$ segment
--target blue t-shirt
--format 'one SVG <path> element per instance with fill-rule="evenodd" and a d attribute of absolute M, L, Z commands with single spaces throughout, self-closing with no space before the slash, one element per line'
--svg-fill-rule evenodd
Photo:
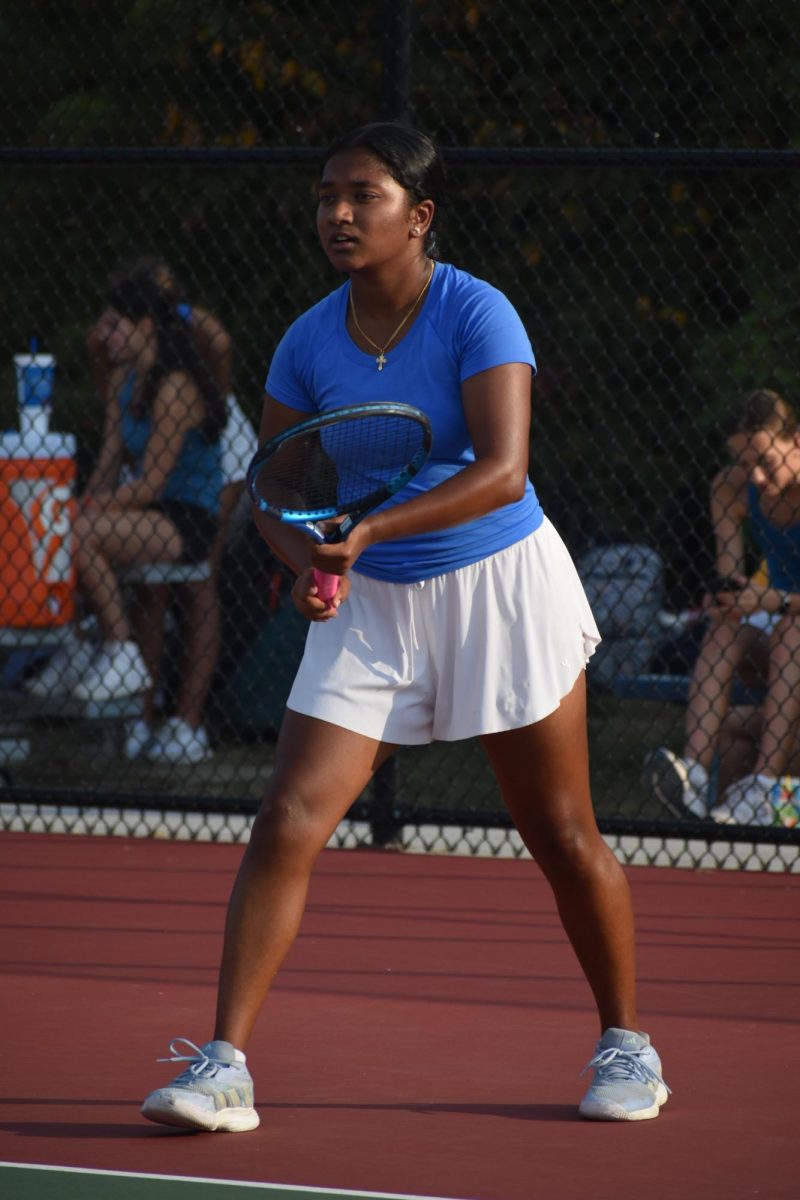
<path fill-rule="evenodd" d="M 527 363 L 535 371 L 535 359 L 522 322 L 508 299 L 497 289 L 448 264 L 437 264 L 422 309 L 405 337 L 387 352 L 385 367 L 379 372 L 375 355 L 358 349 L 346 329 L 349 281 L 299 317 L 287 331 L 274 354 L 265 389 L 278 402 L 308 415 L 371 401 L 409 403 L 426 412 L 433 429 L 432 453 L 424 468 L 389 504 L 404 501 L 441 483 L 475 460 L 461 400 L 460 383 L 481 371 L 511 362 Z M 539 527 L 544 515 L 529 480 L 523 498 L 480 518 L 442 530 L 377 543 L 363 552 L 353 568 L 359 573 L 388 582 L 414 582 L 470 565 L 521 540 Z"/>
<path fill-rule="evenodd" d="M 753 534 L 758 544 L 761 554 L 766 560 L 769 583 L 773 587 L 795 593 L 800 592 L 800 525 L 779 528 L 772 524 L 761 510 L 759 489 L 751 482 L 747 488 L 748 512 Z"/>
<path fill-rule="evenodd" d="M 161 499 L 168 501 L 174 501 L 198 506 L 207 510 L 213 515 L 218 515 L 220 493 L 223 485 L 220 442 L 209 443 L 198 428 L 187 430 L 177 461 L 169 475 Z M 121 428 L 123 445 L 132 462 L 131 466 L 134 477 L 139 478 L 146 448 L 152 434 L 153 422 L 150 414 L 136 415 L 131 410 L 135 374 L 131 373 L 124 382 L 118 397 L 122 415 Z"/>

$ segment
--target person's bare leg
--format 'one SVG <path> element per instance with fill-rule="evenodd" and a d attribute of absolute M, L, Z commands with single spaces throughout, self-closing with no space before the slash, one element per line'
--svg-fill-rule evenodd
<path fill-rule="evenodd" d="M 777 778 L 785 773 L 792 751 L 796 732 L 800 723 L 800 620 L 785 617 L 773 633 L 771 643 L 766 695 L 762 707 L 762 733 L 754 771 Z"/>
<path fill-rule="evenodd" d="M 612 1026 L 635 1031 L 639 1029 L 636 1004 L 634 924 L 629 889 L 622 868 L 598 831 L 590 795 L 586 719 L 585 676 L 583 671 L 569 695 L 563 699 L 558 709 L 543 720 L 525 728 L 482 738 L 505 802 L 525 844 L 552 887 L 561 920 L 596 1000 L 601 1032 Z"/>
<path fill-rule="evenodd" d="M 209 580 L 184 585 L 181 590 L 183 635 L 184 639 L 183 667 L 176 705 L 176 713 L 194 729 L 202 725 L 206 705 L 220 650 L 220 612 L 217 577 L 215 573 Z"/>
<path fill-rule="evenodd" d="M 686 715 L 685 757 L 699 763 L 709 772 L 711 768 L 723 724 L 730 706 L 730 697 L 735 675 L 741 664 L 747 659 L 753 645 L 761 636 L 757 631 L 736 621 L 721 621 L 711 626 L 705 636 L 693 670 Z"/>
<path fill-rule="evenodd" d="M 81 588 L 90 606 L 97 615 L 105 638 L 110 641 L 128 641 L 132 635 L 116 573 L 117 568 L 147 561 L 178 561 L 182 552 L 182 540 L 176 528 L 168 519 L 158 512 L 110 508 L 82 515 L 75 525 L 75 560 Z"/>
<path fill-rule="evenodd" d="M 750 704 L 731 707 L 721 731 L 719 743 L 719 770 L 717 784 L 718 794 L 722 794 L 733 783 L 744 776 L 753 772 L 762 727 L 761 710 L 755 706 Z"/>
<path fill-rule="evenodd" d="M 228 538 L 231 519 L 244 489 L 244 481 L 227 484 L 222 490 L 217 532 L 208 556 L 212 574 L 209 579 L 184 585 L 181 589 L 184 641 L 183 666 L 176 706 L 177 714 L 195 730 L 203 724 L 206 706 L 221 648 L 221 618 L 219 594 L 219 575 Z"/>
<path fill-rule="evenodd" d="M 130 615 L 133 632 L 152 680 L 151 686 L 147 688 L 142 697 L 143 705 L 142 716 L 147 725 L 154 726 L 156 717 L 156 695 L 165 641 L 165 623 L 170 594 L 169 584 L 137 585 Z"/>
<path fill-rule="evenodd" d="M 380 765 L 389 757 L 395 748 L 327 723 L 287 710 L 278 741 L 276 761 L 269 787 L 258 815 L 233 888 L 228 911 L 220 972 L 215 1037 L 243 1050 L 274 976 L 296 936 L 304 910 L 310 874 L 316 859 L 339 823 Z"/>

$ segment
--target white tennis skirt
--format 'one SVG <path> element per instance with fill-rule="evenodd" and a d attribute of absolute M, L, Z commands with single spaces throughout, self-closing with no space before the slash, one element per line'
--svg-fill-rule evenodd
<path fill-rule="evenodd" d="M 571 689 L 601 639 L 572 558 L 548 519 L 528 538 L 475 564 L 414 584 L 386 583 L 352 572 L 350 593 L 335 619 L 310 625 L 305 652 L 286 706 L 291 710 L 330 722 L 377 740 L 403 745 L 426 744 L 435 740 L 451 741 L 528 726 L 552 713 Z"/>

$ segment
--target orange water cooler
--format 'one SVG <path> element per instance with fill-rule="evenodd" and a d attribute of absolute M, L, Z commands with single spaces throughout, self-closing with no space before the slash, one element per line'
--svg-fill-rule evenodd
<path fill-rule="evenodd" d="M 51 433 L 31 443 L 16 433 L 4 433 L 0 439 L 0 627 L 51 627 L 65 624 L 73 619 L 75 608 L 75 572 L 73 560 L 72 529 L 75 512 L 75 439 L 72 435 Z"/>

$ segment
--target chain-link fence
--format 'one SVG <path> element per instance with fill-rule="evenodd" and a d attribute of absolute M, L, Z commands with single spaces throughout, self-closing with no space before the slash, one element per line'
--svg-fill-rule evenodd
<path fill-rule="evenodd" d="M 707 621 L 698 610 L 717 563 L 708 489 L 731 447 L 726 439 L 743 393 L 767 387 L 796 402 L 798 268 L 790 254 L 798 207 L 794 51 L 796 6 L 782 3 L 567 5 L 429 0 L 402 3 L 137 0 L 35 0 L 0 10 L 4 69 L 2 358 L 8 365 L 0 406 L 0 653 L 0 764 L 6 820 L 81 823 L 84 809 L 115 805 L 123 827 L 159 832 L 169 808 L 180 828 L 236 837 L 261 792 L 305 628 L 289 601 L 286 574 L 253 532 L 243 492 L 243 472 L 253 447 L 266 368 L 277 341 L 294 317 L 338 284 L 315 241 L 312 192 L 321 153 L 337 132 L 377 116 L 408 118 L 438 138 L 451 167 L 442 256 L 505 290 L 527 325 L 541 368 L 535 385 L 532 475 L 544 507 L 574 553 L 606 638 L 589 671 L 593 791 L 601 824 L 629 858 L 629 835 L 648 860 L 706 862 L 707 843 L 720 847 L 712 861 L 785 867 L 797 846 L 795 797 L 792 573 L 764 581 L 748 629 L 773 617 L 772 670 L 783 664 L 784 693 L 777 704 L 743 662 L 727 705 L 727 674 L 709 666 L 715 726 L 699 752 L 688 727 L 708 720 L 687 700 Z M 91 604 L 92 542 L 85 541 L 77 592 L 73 588 L 75 523 L 91 525 L 92 497 L 103 494 L 104 396 L 122 384 L 103 320 L 113 273 L 146 257 L 146 269 L 170 293 L 177 338 L 228 402 L 221 416 L 224 530 L 186 528 L 181 564 L 153 526 L 147 552 L 121 553 L 116 638 L 132 648 L 124 664 L 101 659 L 109 637 Z M 358 804 L 348 839 L 518 853 L 478 745 L 441 745 L 401 753 Z M 46 439 L 36 411 L 20 413 L 12 359 L 48 385 L 48 354 L 56 363 Z M 764 491 L 766 517 L 781 531 L 800 524 L 791 435 L 777 501 Z M 777 807 L 730 803 L 716 824 L 728 786 L 771 771 L 782 780 Z M 765 556 L 746 511 L 740 568 L 758 572 Z"/>

